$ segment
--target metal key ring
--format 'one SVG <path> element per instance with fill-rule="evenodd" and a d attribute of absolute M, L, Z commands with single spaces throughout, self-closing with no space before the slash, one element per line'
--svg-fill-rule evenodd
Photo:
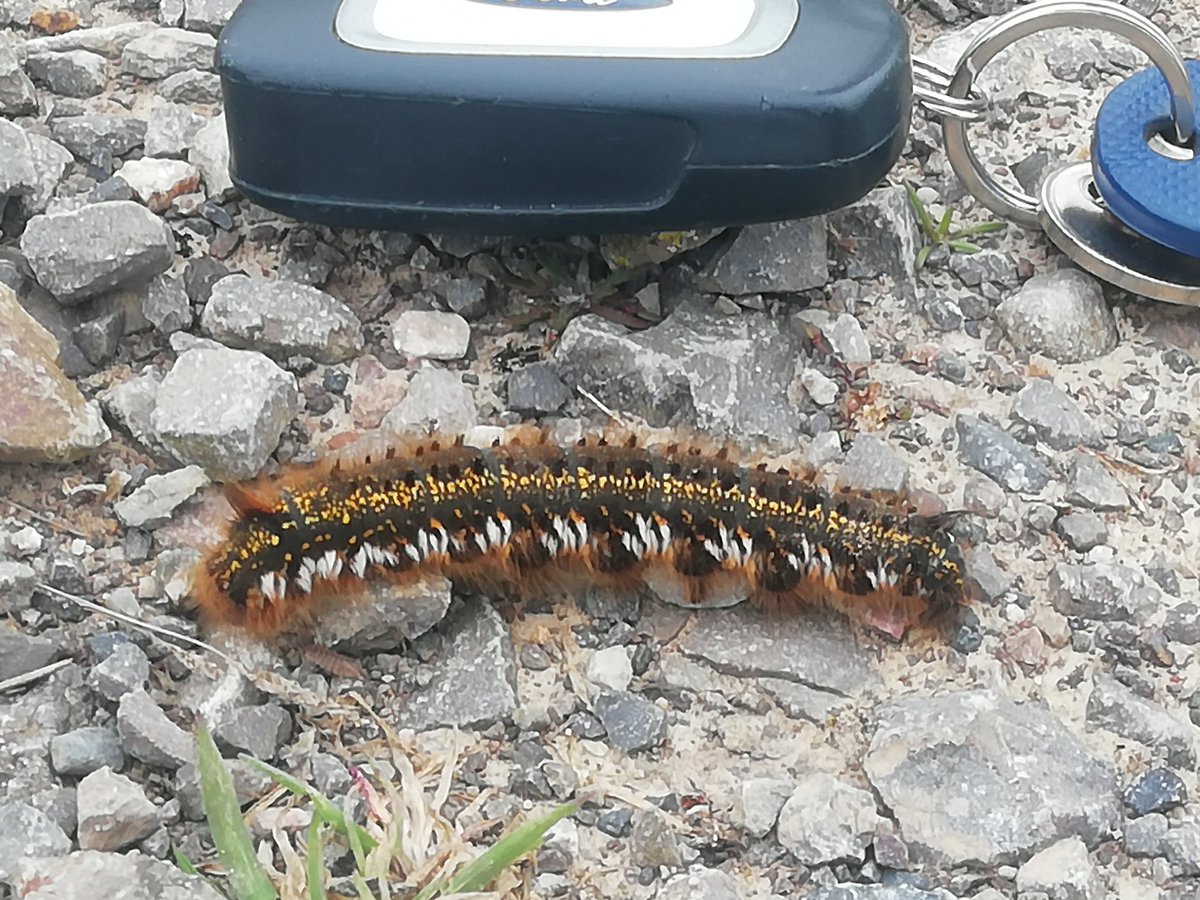
<path fill-rule="evenodd" d="M 1146 54 L 1163 75 L 1169 88 L 1175 141 L 1181 146 L 1189 146 L 1196 134 L 1196 110 L 1194 93 L 1182 56 L 1163 32 L 1148 19 L 1110 0 L 1050 0 L 1016 10 L 1000 19 L 976 38 L 963 53 L 956 67 L 947 92 L 952 98 L 961 99 L 970 96 L 975 81 L 988 62 L 1014 42 L 1043 30 L 1061 27 L 1091 28 L 1118 34 Z M 1039 200 L 1025 193 L 1005 186 L 991 176 L 968 143 L 965 122 L 949 116 L 943 123 L 945 151 L 951 166 L 965 187 L 990 210 L 1025 226 L 1038 227 Z"/>

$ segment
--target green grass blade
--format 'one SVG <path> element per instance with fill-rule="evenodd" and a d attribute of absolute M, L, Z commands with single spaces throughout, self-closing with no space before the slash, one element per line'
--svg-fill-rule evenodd
<path fill-rule="evenodd" d="M 937 226 L 936 231 L 936 240 L 943 241 L 949 236 L 952 220 L 953 212 L 952 208 L 947 208 Z"/>
<path fill-rule="evenodd" d="M 444 892 L 449 894 L 485 890 L 500 873 L 525 855 L 540 846 L 546 832 L 563 818 L 574 813 L 577 808 L 574 804 L 566 804 L 559 807 L 547 817 L 525 823 L 500 840 L 480 856 L 464 867 L 449 879 Z"/>
<path fill-rule="evenodd" d="M 1009 223 L 1001 221 L 989 221 L 965 227 L 957 231 L 953 236 L 955 238 L 961 238 L 994 233 L 1006 230 Z"/>
<path fill-rule="evenodd" d="M 334 803 L 314 788 L 263 761 L 242 754 L 242 759 L 265 774 L 275 782 L 295 795 L 309 799 L 313 806 L 314 818 L 318 818 L 334 827 L 338 834 L 349 840 L 352 829 L 360 845 L 368 852 L 374 849 L 377 843 L 364 828 L 349 820 Z"/>
<path fill-rule="evenodd" d="M 917 216 L 923 232 L 929 240 L 937 240 L 936 228 L 925 206 L 918 196 L 914 188 L 906 181 L 905 188 L 907 197 Z"/>
<path fill-rule="evenodd" d="M 177 867 L 186 874 L 191 875 L 200 875 L 199 871 L 192 862 L 181 849 L 177 847 L 172 847 L 173 854 Z"/>
<path fill-rule="evenodd" d="M 310 900 L 327 900 L 325 887 L 324 846 L 321 830 L 324 821 L 318 815 L 314 814 L 310 823 L 305 850 L 306 860 L 307 889 Z"/>
<path fill-rule="evenodd" d="M 250 834 L 244 822 L 233 784 L 209 731 L 202 725 L 197 729 L 196 742 L 197 766 L 204 809 L 220 859 L 227 872 L 230 884 L 237 900 L 277 900 L 277 895 L 270 879 L 260 866 L 255 854 Z"/>
<path fill-rule="evenodd" d="M 961 253 L 968 254 L 978 253 L 983 248 L 968 241 L 956 240 L 948 242 L 948 246 L 953 250 Z"/>
<path fill-rule="evenodd" d="M 919 270 L 923 268 L 934 248 L 934 245 L 924 245 L 918 252 L 915 263 L 915 267 Z"/>

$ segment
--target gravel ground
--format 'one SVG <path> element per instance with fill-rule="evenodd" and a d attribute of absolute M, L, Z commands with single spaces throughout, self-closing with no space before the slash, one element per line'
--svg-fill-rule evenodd
<path fill-rule="evenodd" d="M 371 813 L 354 780 L 367 769 L 402 786 L 415 869 L 440 847 L 468 854 L 518 819 L 574 798 L 581 808 L 499 892 L 532 897 L 1069 900 L 1199 897 L 1200 591 L 1195 565 L 1200 501 L 1200 313 L 1131 297 L 1073 269 L 1038 233 L 1011 226 L 971 256 L 937 249 L 919 272 L 912 263 L 922 240 L 901 188 L 908 179 L 937 215 L 949 205 L 964 225 L 988 218 L 949 172 L 937 127 L 919 117 L 893 179 L 854 207 L 817 219 L 720 233 L 551 242 L 339 231 L 283 220 L 232 191 L 211 50 L 235 0 L 0 1 L 0 378 L 0 683 L 0 898 L 215 898 L 214 889 L 173 866 L 175 847 L 207 871 L 218 869 L 200 804 L 189 729 L 201 718 L 213 723 L 267 860 L 297 897 L 288 849 L 301 843 L 309 816 L 236 758 L 244 752 L 272 762 Z M 214 483 L 314 458 L 362 436 L 430 427 L 478 432 L 538 420 L 564 441 L 605 420 L 600 405 L 644 427 L 696 429 L 771 456 L 805 460 L 850 488 L 910 490 L 939 507 L 965 510 L 983 599 L 942 645 L 880 645 L 826 615 L 771 620 L 743 607 L 688 612 L 647 597 L 591 594 L 514 606 L 458 593 L 444 581 L 377 593 L 319 623 L 316 639 L 335 654 L 203 634 L 260 677 L 244 679 L 215 656 L 148 635 L 129 619 L 193 635 L 183 573 L 221 512 Z M 986 158 L 1026 185 L 1087 151 L 1088 127 L 1107 89 L 1142 63 L 1135 50 L 1099 34 L 1058 32 L 1028 40 L 989 67 L 983 83 L 997 104 L 977 136 Z M 1011 0 L 924 0 L 905 9 L 918 49 L 944 63 Z M 1182 0 L 1134 0 L 1192 56 L 1200 55 L 1200 11 Z M 44 586 L 97 602 L 127 621 L 85 610 Z M 346 894 L 347 857 L 326 860 Z"/>

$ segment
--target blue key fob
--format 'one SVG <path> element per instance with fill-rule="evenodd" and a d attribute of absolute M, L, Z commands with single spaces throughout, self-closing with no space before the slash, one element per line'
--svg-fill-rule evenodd
<path fill-rule="evenodd" d="M 1096 187 L 1110 212 L 1130 229 L 1156 243 L 1193 257 L 1200 257 L 1200 137 L 1193 136 L 1190 147 L 1177 147 L 1171 140 L 1170 98 L 1166 81 L 1158 69 L 1152 66 L 1118 85 L 1105 100 L 1100 111 L 1092 143 L 1093 173 Z M 1191 83 L 1200 97 L 1200 60 L 1186 63 Z"/>
<path fill-rule="evenodd" d="M 743 224 L 814 215 L 853 203 L 877 185 L 901 154 L 911 117 L 912 77 L 906 26 L 890 0 L 244 0 L 217 45 L 234 184 L 264 206 L 298 218 L 335 225 L 402 230 L 541 235 L 655 231 Z"/>

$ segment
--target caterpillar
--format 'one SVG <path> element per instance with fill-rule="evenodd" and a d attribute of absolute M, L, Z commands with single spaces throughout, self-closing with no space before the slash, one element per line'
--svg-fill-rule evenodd
<path fill-rule="evenodd" d="M 593 437 L 559 448 L 540 430 L 479 449 L 460 438 L 429 438 L 348 462 L 338 458 L 225 489 L 234 514 L 220 540 L 202 556 L 193 574 L 191 596 L 209 625 L 241 628 L 261 636 L 275 635 L 316 612 L 318 603 L 344 596 L 367 579 L 445 575 L 453 581 L 525 589 L 575 573 L 607 587 L 631 589 L 642 583 L 685 604 L 747 598 L 766 604 L 822 603 L 898 640 L 910 629 L 944 626 L 954 609 L 974 596 L 960 548 L 951 533 L 952 516 L 920 516 L 900 498 L 827 493 L 816 486 L 814 475 L 739 463 L 728 449 L 709 450 L 677 443 L 644 444 L 634 437 Z"/>

